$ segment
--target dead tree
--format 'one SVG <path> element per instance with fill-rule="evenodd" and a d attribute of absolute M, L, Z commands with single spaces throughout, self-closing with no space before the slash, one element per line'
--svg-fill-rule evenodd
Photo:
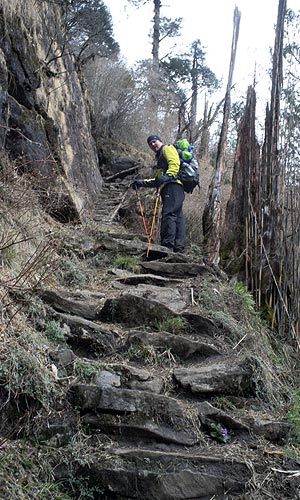
<path fill-rule="evenodd" d="M 224 105 L 223 120 L 217 155 L 215 172 L 209 187 L 208 200 L 204 209 L 202 222 L 203 224 L 203 229 L 205 249 L 208 256 L 209 261 L 215 264 L 219 263 L 220 232 L 221 230 L 221 209 L 220 205 L 221 199 L 221 183 L 225 162 L 225 153 L 227 134 L 231 103 L 231 90 L 238 38 L 240 21 L 240 13 L 236 6 L 234 13 L 234 22 L 230 66 Z"/>
<path fill-rule="evenodd" d="M 246 107 L 240 125 L 234 166 L 231 195 L 226 210 L 220 253 L 223 267 L 231 274 L 236 274 L 247 286 L 253 294 L 259 309 L 263 309 L 281 334 L 291 334 L 299 349 L 299 291 L 300 279 L 299 274 L 300 266 L 299 251 L 300 245 L 299 216 L 299 194 L 298 183 L 286 178 L 285 165 L 278 152 L 280 117 L 280 98 L 282 87 L 282 57 L 286 0 L 279 0 L 275 45 L 273 58 L 271 103 L 266 108 L 265 137 L 261 157 L 255 134 L 255 109 L 256 99 L 254 90 L 250 87 L 248 91 Z"/>
<path fill-rule="evenodd" d="M 255 132 L 256 96 L 253 86 L 248 89 L 245 109 L 239 127 L 237 146 L 235 155 L 234 164 L 231 195 L 226 207 L 224 222 L 222 233 L 220 252 L 222 266 L 230 275 L 237 275 L 240 280 L 244 282 L 248 282 L 249 276 L 253 276 L 252 271 L 253 262 L 257 260 L 253 243 L 256 237 L 252 234 L 253 228 L 252 212 L 251 207 L 255 207 L 259 206 L 260 164 L 260 151 Z"/>

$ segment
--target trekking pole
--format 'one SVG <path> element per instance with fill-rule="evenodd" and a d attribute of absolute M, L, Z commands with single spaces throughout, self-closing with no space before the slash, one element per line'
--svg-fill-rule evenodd
<path fill-rule="evenodd" d="M 150 232 L 148 236 L 148 244 L 147 248 L 146 257 L 148 257 L 150 249 L 151 241 L 154 230 L 156 216 L 158 205 L 160 192 L 158 188 L 157 190 L 153 214 L 152 222 Z"/>
<path fill-rule="evenodd" d="M 135 188 L 135 190 L 137 197 L 140 213 L 142 217 L 143 225 L 146 236 L 149 238 L 149 236 L 146 222 L 142 205 L 139 193 L 137 188 Z"/>

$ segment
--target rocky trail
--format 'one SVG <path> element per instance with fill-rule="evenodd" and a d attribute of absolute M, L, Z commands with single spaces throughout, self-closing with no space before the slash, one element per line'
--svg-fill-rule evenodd
<path fill-rule="evenodd" d="M 141 256 L 135 272 L 113 268 L 109 269 L 109 286 L 103 284 L 96 290 L 72 290 L 47 288 L 40 291 L 40 297 L 47 306 L 47 315 L 60 323 L 66 341 L 50 353 L 58 383 L 66 387 L 68 405 L 53 412 L 40 432 L 40 440 L 46 444 L 61 447 L 80 429 L 89 437 L 89 463 L 80 465 L 78 472 L 95 490 L 94 498 L 109 499 L 168 500 L 199 499 L 203 500 L 240 499 L 280 499 L 297 498 L 298 479 L 284 472 L 294 467 L 283 453 L 290 431 L 288 424 L 267 414 L 258 396 L 258 366 L 255 359 L 245 354 L 244 330 L 234 335 L 222 322 L 208 317 L 201 312 L 199 292 L 205 280 L 209 280 L 213 288 L 226 279 L 218 269 L 185 255 L 169 253 L 167 249 L 153 244 L 148 260 L 144 258 L 147 243 L 135 235 L 105 234 L 84 252 L 90 253 L 102 252 Z M 61 463 L 55 470 L 56 480 L 61 481 L 68 473 Z M 115 206 L 109 210 L 114 214 Z"/>

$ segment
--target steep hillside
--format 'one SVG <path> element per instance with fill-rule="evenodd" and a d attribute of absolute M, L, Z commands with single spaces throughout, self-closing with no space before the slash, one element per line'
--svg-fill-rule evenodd
<path fill-rule="evenodd" d="M 84 224 L 61 224 L 45 215 L 24 177 L 13 176 L 7 164 L 1 178 L 1 327 L 1 440 L 0 499 L 119 499 L 269 499 L 284 500 L 297 498 L 299 485 L 298 438 L 298 400 L 293 388 L 297 385 L 298 360 L 291 348 L 270 331 L 255 311 L 251 297 L 240 284 L 233 286 L 223 272 L 206 264 L 200 248 L 193 245 L 185 255 L 173 254 L 154 243 L 146 260 L 147 241 L 143 238 L 140 217 L 134 212 L 135 231 L 129 231 L 114 214 L 125 204 L 135 207 L 136 197 L 128 188 L 128 181 L 106 184 L 102 194 L 101 218 Z"/>

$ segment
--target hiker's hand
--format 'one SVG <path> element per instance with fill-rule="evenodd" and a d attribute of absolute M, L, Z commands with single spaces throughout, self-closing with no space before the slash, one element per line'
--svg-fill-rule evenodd
<path fill-rule="evenodd" d="M 163 174 L 163 175 L 156 179 L 156 183 L 157 187 L 159 187 L 163 184 L 167 184 L 168 183 L 174 179 L 172 175 L 168 174 Z"/>
<path fill-rule="evenodd" d="M 145 184 L 143 179 L 136 179 L 131 183 L 130 187 L 135 190 L 139 188 L 140 187 L 144 186 Z"/>

